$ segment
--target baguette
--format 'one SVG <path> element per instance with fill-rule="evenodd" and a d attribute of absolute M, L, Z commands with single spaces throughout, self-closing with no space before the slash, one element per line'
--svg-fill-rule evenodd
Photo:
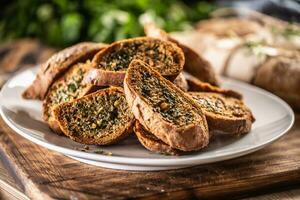
<path fill-rule="evenodd" d="M 208 126 L 204 115 L 199 105 L 188 95 L 187 95 L 172 83 L 164 78 L 157 72 L 148 66 L 144 62 L 137 60 L 131 61 L 131 63 L 124 80 L 124 89 L 126 98 L 131 109 L 136 119 L 148 130 L 165 143 L 169 145 L 170 147 L 184 151 L 189 151 L 198 150 L 208 145 L 209 139 Z"/>
<path fill-rule="evenodd" d="M 167 155 L 181 155 L 183 152 L 180 151 L 171 147 L 170 146 L 163 142 L 154 135 L 150 133 L 138 122 L 136 122 L 135 125 L 134 131 L 140 143 L 147 149 L 153 152 L 162 154 Z"/>
<path fill-rule="evenodd" d="M 258 86 L 263 88 L 277 95 L 289 103 L 295 110 L 300 110 L 300 56 L 295 56 L 291 58 L 283 56 L 279 56 L 277 57 L 269 58 L 266 62 L 259 67 L 254 78 L 253 83 Z"/>
<path fill-rule="evenodd" d="M 151 67 L 155 68 L 162 75 L 170 80 L 174 80 L 182 70 L 185 60 L 182 50 L 175 44 L 157 39 L 146 37 L 140 37 L 138 38 L 128 39 L 119 41 L 112 44 L 98 53 L 93 60 L 94 69 L 87 74 L 84 80 L 85 83 L 89 83 L 100 86 L 122 86 L 126 71 L 130 63 L 134 59 L 139 59 L 147 63 Z"/>
<path fill-rule="evenodd" d="M 261 25 L 261 24 L 249 19 L 239 18 L 235 18 L 231 17 L 226 19 L 222 18 L 216 18 L 205 20 L 200 21 L 196 26 L 197 31 L 201 33 L 205 33 L 212 34 L 220 38 L 232 37 L 233 35 L 236 37 L 246 37 L 250 35 L 257 34 L 261 33 L 261 32 L 265 31 Z"/>
<path fill-rule="evenodd" d="M 63 50 L 55 54 L 51 57 L 46 62 L 42 64 L 38 73 L 35 79 L 31 85 L 23 92 L 22 96 L 26 99 L 38 99 L 43 100 L 50 86 L 54 81 L 56 79 L 60 76 L 70 67 L 74 64 L 78 62 L 84 62 L 89 59 L 92 59 L 95 54 L 100 50 L 106 46 L 105 44 L 87 42 L 83 42 L 70 47 Z"/>
<path fill-rule="evenodd" d="M 195 92 L 188 92 L 193 98 L 201 107 L 205 115 L 210 131 L 214 132 L 215 131 L 220 131 L 234 135 L 239 135 L 244 134 L 250 132 L 252 124 L 255 120 L 250 110 L 241 100 L 231 97 L 226 96 L 222 94 L 217 93 Z"/>
<path fill-rule="evenodd" d="M 135 120 L 127 104 L 122 88 L 110 87 L 112 88 L 103 89 L 80 98 L 69 102 L 58 105 L 54 110 L 54 116 L 65 135 L 75 141 L 83 144 L 106 145 L 116 143 L 131 133 Z"/>

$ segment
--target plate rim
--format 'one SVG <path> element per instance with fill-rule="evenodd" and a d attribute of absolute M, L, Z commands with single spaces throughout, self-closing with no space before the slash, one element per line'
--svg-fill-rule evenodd
<path fill-rule="evenodd" d="M 250 146 L 246 148 L 234 152 L 230 152 L 220 153 L 213 157 L 209 156 L 205 156 L 200 159 L 196 156 L 188 157 L 183 157 L 183 156 L 170 159 L 171 158 L 141 158 L 118 156 L 114 155 L 110 156 L 92 153 L 84 152 L 56 145 L 56 144 L 46 142 L 33 137 L 28 134 L 14 125 L 6 116 L 3 111 L 2 107 L 4 107 L 0 100 L 0 114 L 5 123 L 14 131 L 18 134 L 30 141 L 41 146 L 46 148 L 66 155 L 90 160 L 102 162 L 114 163 L 132 165 L 157 166 L 171 166 L 194 165 L 205 164 L 215 162 L 222 161 L 242 156 L 253 152 L 263 148 L 269 144 L 273 143 L 287 133 L 291 129 L 293 125 L 295 120 L 295 116 L 293 111 L 289 105 L 279 97 L 261 88 L 236 80 L 228 78 L 222 77 L 221 80 L 225 80 L 238 85 L 249 90 L 254 91 L 267 96 L 278 103 L 286 109 L 287 115 L 291 117 L 291 120 L 289 124 L 281 133 L 270 139 L 255 145 Z M 18 73 L 9 79 L 3 86 L 0 92 L 0 97 L 4 97 L 3 92 L 4 88 L 7 88 L 11 81 L 19 75 L 27 71 L 32 71 L 37 67 L 32 67 L 34 68 L 29 68 Z"/>

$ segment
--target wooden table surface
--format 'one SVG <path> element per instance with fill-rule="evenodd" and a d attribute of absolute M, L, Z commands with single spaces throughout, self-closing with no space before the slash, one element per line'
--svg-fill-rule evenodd
<path fill-rule="evenodd" d="M 290 132 L 279 140 L 263 149 L 249 155 L 227 161 L 183 169 L 155 172 L 136 172 L 106 169 L 84 164 L 61 155 L 34 144 L 21 137 L 14 132 L 0 120 L 0 151 L 1 159 L 7 167 L 18 186 L 17 189 L 25 194 L 32 199 L 120 199 L 128 198 L 147 199 L 167 198 L 172 199 L 200 198 L 204 199 L 235 198 L 257 195 L 267 192 L 277 192 L 291 188 L 297 188 L 300 182 L 300 116 L 298 113 L 295 124 Z M 293 190 L 289 193 L 275 195 L 290 195 L 299 196 L 299 190 Z"/>

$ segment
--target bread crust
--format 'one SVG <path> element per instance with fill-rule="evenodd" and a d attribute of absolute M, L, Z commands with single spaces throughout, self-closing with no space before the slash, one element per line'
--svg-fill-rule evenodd
<path fill-rule="evenodd" d="M 71 74 L 75 71 L 81 69 L 83 72 L 89 70 L 87 69 L 91 68 L 91 64 L 89 63 L 80 63 L 73 65 L 67 72 L 52 84 L 49 89 L 46 96 L 43 101 L 43 107 L 42 105 L 43 111 L 43 120 L 47 122 L 50 129 L 54 131 L 55 133 L 60 134 L 60 135 L 64 133 L 61 131 L 57 121 L 54 117 L 52 112 L 50 110 L 54 108 L 54 107 L 58 105 L 52 105 L 51 103 L 52 96 L 52 92 L 58 92 L 56 91 L 60 89 L 59 85 L 57 88 L 57 85 L 68 80 L 68 79 L 72 79 Z M 97 89 L 95 86 L 91 85 L 86 85 L 82 88 L 82 92 L 78 94 L 78 98 L 83 96 L 96 90 Z M 63 103 L 65 102 L 60 102 Z"/>
<path fill-rule="evenodd" d="M 180 73 L 173 82 L 174 84 L 175 85 L 181 89 L 182 91 L 187 92 L 188 90 L 188 84 L 186 79 L 184 75 L 182 74 L 184 73 Z"/>
<path fill-rule="evenodd" d="M 56 119 L 59 123 L 60 128 L 64 134 L 74 141 L 84 144 L 103 145 L 109 145 L 117 142 L 128 136 L 128 135 L 132 133 L 135 120 L 133 115 L 128 116 L 128 120 L 127 122 L 122 128 L 115 131 L 114 134 L 105 135 L 99 138 L 99 137 L 80 136 L 76 136 L 76 133 L 72 133 L 67 127 L 68 122 L 64 120 L 62 110 L 63 109 L 74 102 L 85 101 L 89 100 L 89 98 L 91 98 L 96 95 L 110 94 L 113 93 L 120 93 L 124 94 L 123 89 L 121 88 L 113 87 L 109 87 L 111 88 L 102 89 L 90 94 L 70 102 L 68 102 L 61 104 L 54 109 L 54 115 Z"/>
<path fill-rule="evenodd" d="M 157 138 L 152 134 L 146 130 L 145 131 L 144 127 L 138 122 L 135 123 L 134 131 L 140 143 L 147 149 L 153 152 L 162 154 L 167 155 L 180 155 L 184 153 L 176 149 L 172 148 L 168 145 Z"/>
<path fill-rule="evenodd" d="M 215 73 L 210 63 L 194 51 L 194 50 L 187 46 L 179 42 L 173 38 L 169 36 L 166 32 L 160 29 L 153 24 L 146 24 L 144 27 L 144 31 L 147 36 L 157 38 L 166 41 L 170 41 L 176 44 L 183 50 L 185 58 L 184 71 L 186 71 L 196 77 L 202 81 L 207 82 L 211 84 L 216 86 L 218 85 L 218 81 Z"/>
<path fill-rule="evenodd" d="M 64 135 L 63 131 L 60 129 L 59 122 L 53 117 L 54 115 L 54 113 L 51 114 L 51 117 L 47 116 L 46 112 L 44 108 L 44 104 L 43 107 L 43 120 L 47 122 L 48 125 L 51 130 L 59 135 Z M 89 86 L 86 90 L 83 96 L 89 94 L 98 90 L 99 89 L 104 89 L 96 86 Z"/>
<path fill-rule="evenodd" d="M 130 108 L 132 109 L 132 112 L 137 120 L 148 130 L 161 140 L 172 147 L 184 151 L 189 151 L 198 150 L 208 145 L 209 141 L 209 136 L 207 123 L 205 117 L 200 108 L 198 104 L 193 101 L 193 99 L 171 83 L 171 82 L 165 79 L 157 72 L 153 70 L 146 66 L 144 62 L 137 60 L 131 61 L 131 63 L 124 80 L 124 89 L 126 98 Z M 170 122 L 165 121 L 159 113 L 155 112 L 151 106 L 146 103 L 145 98 L 137 93 L 134 89 L 131 84 L 131 79 L 132 73 L 140 73 L 136 70 L 141 70 L 150 72 L 154 76 L 162 82 L 165 82 L 168 86 L 170 88 L 180 95 L 196 110 L 199 115 L 197 119 L 196 118 L 194 122 L 182 127 L 178 127 Z"/>
<path fill-rule="evenodd" d="M 300 110 L 300 66 L 299 68 L 300 62 L 300 57 L 294 57 L 290 58 L 282 56 L 277 57 L 269 58 L 266 62 L 259 67 L 256 73 L 253 83 L 256 85 L 272 92 L 279 96 L 289 103 L 295 110 Z"/>
<path fill-rule="evenodd" d="M 38 99 L 43 100 L 48 90 L 48 89 L 55 79 L 56 79 L 68 69 L 69 67 L 78 62 L 83 62 L 89 59 L 92 59 L 95 54 L 107 45 L 106 44 L 87 42 L 83 42 L 67 48 L 55 54 L 51 57 L 46 62 L 42 64 L 36 77 L 32 84 L 23 92 L 22 96 L 26 99 Z"/>
<path fill-rule="evenodd" d="M 60 127 L 58 122 L 57 120 L 53 118 L 50 118 L 46 121 L 50 129 L 55 133 L 59 135 L 62 135 L 63 137 L 64 134 Z"/>
<path fill-rule="evenodd" d="M 243 99 L 243 95 L 233 90 L 220 88 L 201 81 L 198 79 L 186 73 L 184 75 L 188 84 L 188 91 L 193 92 L 210 92 L 222 94 L 226 96 L 233 97 L 239 99 Z"/>
<path fill-rule="evenodd" d="M 84 84 L 90 84 L 98 86 L 123 86 L 123 81 L 125 77 L 125 74 L 126 73 L 117 71 L 117 72 L 110 71 L 106 71 L 99 69 L 94 69 L 96 68 L 89 70 L 86 74 L 83 81 Z"/>
<path fill-rule="evenodd" d="M 128 66 L 123 69 L 125 70 L 120 70 L 116 71 L 99 68 L 99 64 L 106 55 L 110 54 L 116 49 L 122 49 L 125 44 L 130 44 L 130 43 L 134 44 L 134 42 L 139 41 L 145 43 L 151 43 L 159 41 L 159 42 L 169 46 L 172 51 L 171 53 L 173 54 L 174 60 L 178 60 L 178 64 L 172 66 L 177 68 L 171 72 L 159 72 L 166 78 L 170 80 L 174 80 L 178 75 L 182 71 L 185 60 L 183 53 L 181 49 L 177 47 L 177 45 L 167 41 L 162 41 L 154 38 L 146 37 L 140 37 L 118 41 L 113 43 L 109 46 L 96 54 L 92 62 L 95 69 L 93 69 L 87 73 L 85 77 L 84 82 L 100 86 L 123 86 L 123 81 L 125 76 L 126 70 Z M 130 59 L 132 58 L 127 58 Z"/>
<path fill-rule="evenodd" d="M 218 37 L 222 38 L 232 36 L 233 34 L 237 36 L 238 37 L 245 37 L 248 35 L 252 34 L 256 34 L 261 31 L 263 27 L 258 23 L 250 19 L 238 18 L 230 17 L 232 18 L 216 18 L 205 20 L 200 21 L 196 26 L 197 31 L 203 33 L 208 33 L 216 35 Z"/>
<path fill-rule="evenodd" d="M 211 132 L 219 131 L 231 134 L 232 135 L 239 135 L 247 133 L 251 131 L 252 124 L 255 120 L 251 111 L 242 101 L 232 97 L 225 96 L 222 94 L 216 93 L 194 92 L 188 92 L 201 106 L 207 120 L 208 126 Z M 210 96 L 219 99 L 225 106 L 224 110 L 216 112 L 213 111 L 214 109 L 219 110 L 218 103 L 214 99 L 209 105 L 213 107 L 212 109 L 207 109 L 203 101 L 196 100 L 197 96 L 201 97 L 210 101 Z M 242 113 L 237 113 L 237 117 L 233 113 L 236 111 L 231 111 L 231 109 L 239 109 Z M 228 112 L 225 111 L 228 110 Z"/>

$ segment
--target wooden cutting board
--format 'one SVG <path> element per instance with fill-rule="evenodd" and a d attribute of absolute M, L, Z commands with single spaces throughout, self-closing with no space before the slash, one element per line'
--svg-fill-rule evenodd
<path fill-rule="evenodd" d="M 184 169 L 155 172 L 133 172 L 105 169 L 84 164 L 61 155 L 34 144 L 21 137 L 15 133 L 0 119 L 0 146 L 1 158 L 10 169 L 14 177 L 20 185 L 19 188 L 29 197 L 33 199 L 111 199 L 135 198 L 156 199 L 161 198 L 176 199 L 199 198 L 207 199 L 224 197 L 228 198 L 255 195 L 263 191 L 272 191 L 300 184 L 300 113 L 296 117 L 296 121 L 291 131 L 282 138 L 271 145 L 255 153 L 239 158 L 227 161 Z"/>

